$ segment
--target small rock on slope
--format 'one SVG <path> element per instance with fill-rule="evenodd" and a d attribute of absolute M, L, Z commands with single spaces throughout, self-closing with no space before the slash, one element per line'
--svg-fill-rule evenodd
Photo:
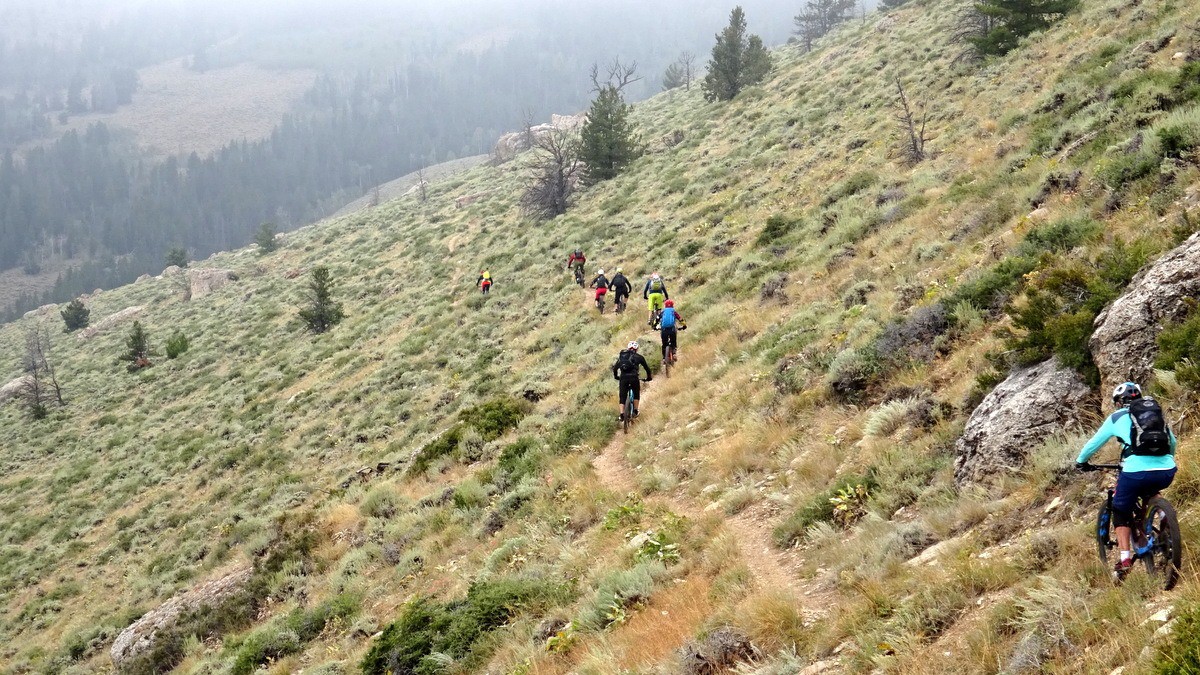
<path fill-rule="evenodd" d="M 1015 371 L 989 394 L 972 414 L 956 446 L 955 479 L 959 485 L 981 482 L 1000 472 L 1019 470 L 1024 464 L 1029 452 L 1051 436 L 1080 426 L 1081 418 L 1086 411 L 1095 408 L 1095 399 L 1091 390 L 1076 372 L 1060 365 L 1056 358 L 1040 364 Z"/>
<path fill-rule="evenodd" d="M 1108 391 L 1125 379 L 1144 383 L 1152 373 L 1153 363 L 1158 353 L 1156 340 L 1165 323 L 1183 318 L 1190 311 L 1186 299 L 1200 297 L 1200 233 L 1197 233 L 1144 269 L 1132 281 L 1126 291 L 1097 317 L 1094 332 L 1089 342 L 1089 347 L 1102 376 L 1104 390 Z"/>

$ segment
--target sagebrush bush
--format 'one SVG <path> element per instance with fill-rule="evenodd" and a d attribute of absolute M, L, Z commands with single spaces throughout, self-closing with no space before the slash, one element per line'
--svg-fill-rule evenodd
<path fill-rule="evenodd" d="M 180 332 L 176 331 L 168 339 L 166 343 L 166 354 L 169 359 L 175 359 L 187 351 L 189 347 L 189 342 L 187 336 Z"/>
<path fill-rule="evenodd" d="M 1193 309 L 1184 320 L 1166 325 L 1157 338 L 1159 352 L 1155 362 L 1155 368 L 1174 370 L 1177 383 L 1194 391 L 1200 391 L 1200 312 Z"/>

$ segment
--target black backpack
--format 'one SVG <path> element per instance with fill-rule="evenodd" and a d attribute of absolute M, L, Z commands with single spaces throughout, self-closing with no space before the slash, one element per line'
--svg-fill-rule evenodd
<path fill-rule="evenodd" d="M 618 372 L 622 378 L 637 378 L 639 366 L 635 359 L 636 352 L 625 350 L 620 353 L 617 363 Z"/>
<path fill-rule="evenodd" d="M 1128 409 L 1132 424 L 1129 454 L 1145 456 L 1162 456 L 1170 453 L 1170 434 L 1162 408 L 1154 398 L 1140 398 L 1131 403 Z"/>

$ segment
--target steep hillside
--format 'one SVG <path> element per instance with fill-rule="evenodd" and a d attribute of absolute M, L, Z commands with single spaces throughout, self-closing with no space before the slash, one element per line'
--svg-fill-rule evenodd
<path fill-rule="evenodd" d="M 25 331 L 44 320 L 69 405 L 33 422 L 12 402 L 0 409 L 0 663 L 11 672 L 104 672 L 119 631 L 172 596 L 233 572 L 242 590 L 160 633 L 155 650 L 123 664 L 131 672 L 284 672 L 705 673 L 742 660 L 743 672 L 1182 672 L 1200 602 L 1191 550 L 1179 589 L 1162 594 L 1142 572 L 1115 588 L 1091 538 L 1101 479 L 1068 471 L 1100 407 L 1085 405 L 1065 434 L 1051 426 L 1026 449 L 1029 458 L 976 482 L 955 481 L 955 444 L 978 401 L 1014 367 L 1054 355 L 1094 383 L 1099 377 L 1084 346 L 1097 308 L 1118 295 L 1138 268 L 1193 233 L 1200 185 L 1197 69 L 1186 55 L 1200 53 L 1190 7 L 1158 0 L 1092 3 L 1003 59 L 980 67 L 958 59 L 953 3 L 928 0 L 842 28 L 810 53 L 780 50 L 772 78 L 728 104 L 704 104 L 699 91 L 666 93 L 636 107 L 635 118 L 650 151 L 623 176 L 581 193 L 568 215 L 540 225 L 522 219 L 516 204 L 531 158 L 471 170 L 433 186 L 426 204 L 412 196 L 286 235 L 279 251 L 259 258 L 252 249 L 213 256 L 199 266 L 233 270 L 238 278 L 206 295 L 169 275 L 87 298 L 94 322 L 136 305 L 156 351 L 153 367 L 131 374 L 115 363 L 131 324 L 125 321 L 87 340 L 61 333 L 54 314 L 0 326 L 0 375 L 16 378 Z M 591 268 L 623 266 L 633 280 L 661 270 L 688 323 L 679 368 L 646 386 L 643 413 L 627 437 L 618 433 L 609 363 L 630 338 L 656 346 L 639 302 L 623 315 L 599 315 L 561 267 L 574 245 L 587 248 Z M 1191 543 L 1200 517 L 1193 392 L 1166 373 L 1158 385 L 1182 437 L 1180 475 L 1171 491 Z M 309 268 L 328 264 L 348 317 L 327 335 L 307 335 L 296 317 Z M 928 160 L 903 163 L 894 78 L 930 110 Z M 174 360 L 161 353 L 175 330 L 190 338 L 190 349 Z M 471 284 L 484 266 L 497 278 L 493 294 L 480 297 Z"/>

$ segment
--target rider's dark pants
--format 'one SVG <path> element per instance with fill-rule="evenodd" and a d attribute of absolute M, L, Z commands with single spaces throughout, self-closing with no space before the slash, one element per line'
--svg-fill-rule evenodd
<path fill-rule="evenodd" d="M 1113 499 L 1114 525 L 1119 526 L 1131 526 L 1137 500 L 1142 497 L 1149 498 L 1156 494 L 1170 485 L 1176 474 L 1176 469 L 1135 472 L 1121 472 L 1118 477 Z"/>
<path fill-rule="evenodd" d="M 634 400 L 636 402 L 640 401 L 640 380 L 636 376 L 632 378 L 621 378 L 619 382 L 619 401 L 623 406 L 627 398 L 629 391 L 633 390 Z"/>
<path fill-rule="evenodd" d="M 678 333 L 675 327 L 661 328 L 662 353 L 663 360 L 667 359 L 668 349 L 669 348 L 677 350 L 677 339 Z"/>

